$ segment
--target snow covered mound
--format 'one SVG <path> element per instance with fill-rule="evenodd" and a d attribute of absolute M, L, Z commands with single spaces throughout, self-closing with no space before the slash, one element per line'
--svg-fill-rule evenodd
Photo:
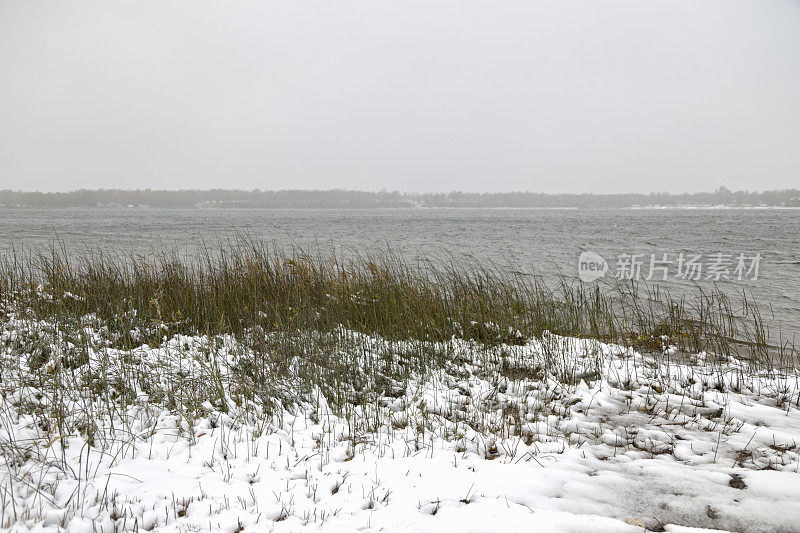
<path fill-rule="evenodd" d="M 386 368 L 394 368 L 413 347 L 340 331 L 333 356 L 352 361 L 349 374 L 331 382 L 317 358 L 292 355 L 287 378 L 275 379 L 274 405 L 248 400 L 239 381 L 249 361 L 232 339 L 175 337 L 161 347 L 122 351 L 106 346 L 90 347 L 88 358 L 55 364 L 52 355 L 34 368 L 31 355 L 19 352 L 19 336 L 30 335 L 31 326 L 3 333 L 0 421 L 0 526 L 16 531 L 249 531 L 675 531 L 703 528 L 737 531 L 800 531 L 800 389 L 796 372 L 757 371 L 738 361 L 713 362 L 703 354 L 688 358 L 671 353 L 645 355 L 617 346 L 547 335 L 525 345 L 485 349 L 460 340 L 423 348 L 446 354 L 446 360 L 424 372 L 386 372 L 377 362 L 394 353 Z M 194 391 L 207 398 L 193 405 Z"/>

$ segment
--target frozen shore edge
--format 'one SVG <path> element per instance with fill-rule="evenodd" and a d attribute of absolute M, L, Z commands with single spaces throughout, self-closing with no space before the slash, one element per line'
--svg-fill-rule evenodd
<path fill-rule="evenodd" d="M 2 527 L 17 531 L 253 531 L 644 531 L 689 531 L 693 528 L 739 531 L 800 531 L 800 389 L 797 372 L 758 372 L 740 361 L 712 362 L 703 354 L 672 358 L 668 345 L 662 354 L 641 354 L 618 345 L 548 335 L 521 346 L 501 346 L 479 353 L 472 342 L 450 340 L 451 364 L 401 382 L 386 377 L 382 392 L 358 405 L 333 409 L 320 387 L 271 413 L 240 400 L 229 383 L 243 359 L 235 339 L 175 336 L 159 348 L 142 347 L 128 351 L 98 347 L 83 364 L 71 367 L 53 365 L 49 373 L 91 388 L 93 375 L 123 376 L 134 367 L 153 382 L 123 409 L 90 398 L 74 387 L 55 399 L 47 387 L 37 387 L 25 355 L 3 347 L 0 416 Z M 342 357 L 353 357 L 367 382 L 375 383 L 374 354 L 387 353 L 387 341 L 343 330 L 336 332 Z M 219 378 L 225 406 L 210 398 L 195 417 L 183 409 L 174 383 L 191 378 L 200 384 Z M 80 429 L 60 434 L 49 413 L 58 401 L 69 427 Z M 74 422 L 91 411 L 92 429 Z M 283 381 L 283 397 L 292 397 L 292 381 Z M 3 330 L 4 346 L 15 334 L 13 329 Z M 391 351 L 403 350 L 403 343 L 391 343 Z"/>

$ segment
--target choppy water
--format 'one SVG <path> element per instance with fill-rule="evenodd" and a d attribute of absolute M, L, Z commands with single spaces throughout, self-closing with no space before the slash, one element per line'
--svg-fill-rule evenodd
<path fill-rule="evenodd" d="M 750 292 L 775 331 L 779 326 L 785 334 L 800 334 L 800 210 L 734 210 L 730 209 L 624 210 L 407 209 L 403 210 L 242 210 L 82 209 L 56 210 L 0 209 L 0 254 L 15 248 L 49 248 L 58 236 L 68 248 L 103 247 L 144 252 L 165 247 L 191 252 L 202 242 L 212 245 L 240 231 L 283 247 L 295 245 L 305 249 L 335 247 L 338 253 L 388 247 L 412 261 L 429 257 L 473 258 L 507 263 L 522 272 L 537 272 L 554 279 L 558 272 L 574 276 L 578 275 L 578 257 L 582 251 L 595 251 L 610 264 L 609 277 L 620 271 L 618 262 L 630 254 L 641 254 L 641 275 L 648 275 L 651 254 L 676 262 L 680 256 L 700 255 L 703 265 L 699 281 L 678 279 L 674 263 L 662 284 L 673 293 L 713 286 L 714 280 L 705 279 L 714 254 L 723 254 L 730 278 L 716 281 L 724 292 Z M 757 280 L 752 273 L 737 281 L 735 269 L 739 254 L 744 254 L 750 268 L 754 254 L 760 254 Z M 664 271 L 656 271 L 660 280 Z"/>

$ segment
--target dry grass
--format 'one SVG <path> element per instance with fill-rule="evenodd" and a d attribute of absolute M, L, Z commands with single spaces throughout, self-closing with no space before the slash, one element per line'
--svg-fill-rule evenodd
<path fill-rule="evenodd" d="M 0 296 L 11 297 L 35 316 L 57 323 L 74 323 L 91 313 L 104 321 L 116 346 L 129 348 L 145 343 L 157 345 L 173 334 L 230 334 L 241 339 L 256 328 L 267 332 L 330 331 L 339 327 L 395 340 L 406 339 L 440 341 L 454 337 L 473 340 L 484 345 L 519 344 L 546 332 L 628 344 L 644 350 L 660 350 L 666 343 L 694 353 L 704 350 L 723 355 L 739 354 L 762 360 L 793 351 L 790 346 L 772 346 L 757 307 L 744 294 L 735 302 L 721 292 L 698 293 L 692 298 L 674 299 L 656 288 L 631 284 L 597 287 L 563 279 L 557 287 L 547 287 L 534 276 L 518 276 L 497 265 L 440 262 L 412 266 L 392 252 L 362 255 L 345 261 L 332 254 L 324 256 L 295 251 L 286 255 L 251 240 L 240 239 L 214 250 L 206 248 L 190 258 L 163 251 L 146 256 L 93 250 L 73 257 L 56 248 L 45 254 L 17 254 L 4 258 Z"/>

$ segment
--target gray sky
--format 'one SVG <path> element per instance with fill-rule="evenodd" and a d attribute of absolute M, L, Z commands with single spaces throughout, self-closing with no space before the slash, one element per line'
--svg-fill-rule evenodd
<path fill-rule="evenodd" d="M 347 188 L 362 189 L 578 192 L 699 191 L 724 186 L 756 190 L 800 186 L 800 2 L 795 0 L 699 1 L 378 0 L 352 1 L 66 1 L 0 0 L 0 188 L 54 190 L 85 188 Z"/>

